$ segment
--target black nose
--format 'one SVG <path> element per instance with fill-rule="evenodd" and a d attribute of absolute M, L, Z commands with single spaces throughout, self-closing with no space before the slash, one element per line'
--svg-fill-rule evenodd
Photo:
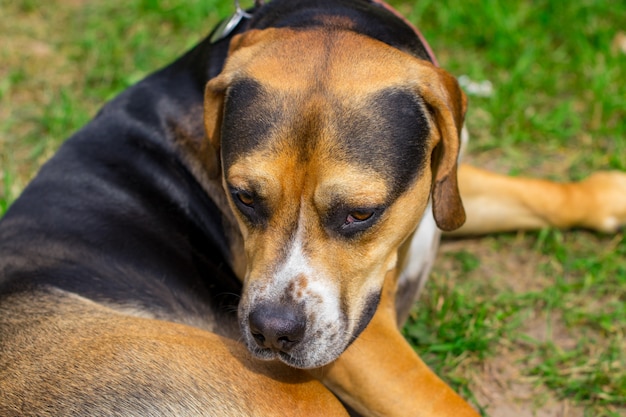
<path fill-rule="evenodd" d="M 256 342 L 261 348 L 269 348 L 277 351 L 288 352 L 301 341 L 304 335 L 306 327 L 306 318 L 301 308 L 277 305 L 259 305 L 249 314 L 249 321 L 250 331 Z"/>

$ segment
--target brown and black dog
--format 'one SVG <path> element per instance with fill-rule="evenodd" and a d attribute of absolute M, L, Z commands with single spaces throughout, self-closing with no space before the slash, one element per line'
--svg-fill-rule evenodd
<path fill-rule="evenodd" d="M 463 165 L 457 170 L 466 100 L 455 79 L 438 66 L 417 32 L 386 6 L 371 0 L 276 0 L 250 10 L 234 28 L 224 25 L 176 62 L 151 75 L 110 102 L 47 163 L 0 222 L 0 416 L 116 415 L 307 416 L 347 415 L 346 407 L 367 416 L 476 416 L 476 412 L 426 367 L 398 331 L 428 274 L 442 230 L 476 233 L 555 226 L 581 226 L 610 232 L 626 223 L 626 174 L 601 172 L 580 183 L 564 184 L 499 176 Z"/>

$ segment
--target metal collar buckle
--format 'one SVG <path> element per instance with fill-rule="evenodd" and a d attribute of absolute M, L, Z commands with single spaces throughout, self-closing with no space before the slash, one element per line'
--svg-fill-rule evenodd
<path fill-rule="evenodd" d="M 225 38 L 231 34 L 239 24 L 243 18 L 248 19 L 252 17 L 252 15 L 248 13 L 240 7 L 239 0 L 234 1 L 236 10 L 229 18 L 225 19 L 217 26 L 210 39 L 210 43 L 215 43 Z"/>

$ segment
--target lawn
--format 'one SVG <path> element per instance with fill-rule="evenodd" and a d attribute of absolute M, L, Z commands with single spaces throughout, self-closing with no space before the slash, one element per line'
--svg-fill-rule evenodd
<path fill-rule="evenodd" d="M 489 416 L 515 415 L 626 416 L 626 238 L 623 233 L 606 237 L 585 231 L 544 230 L 537 232 L 445 241 L 434 274 L 403 332 L 432 367 Z M 626 6 L 608 1 L 538 1 L 452 0 L 445 2 L 422 0 L 415 2 L 390 2 L 422 30 L 445 69 L 481 85 L 491 84 L 490 95 L 470 95 L 468 125 L 472 138 L 469 161 L 503 173 L 548 177 L 557 180 L 577 180 L 598 169 L 626 169 Z M 232 11 L 231 1 L 199 0 L 56 1 L 0 0 L 0 216 L 42 164 L 67 137 L 90 119 L 104 102 L 152 71 L 170 62 L 206 34 L 218 18 Z"/>

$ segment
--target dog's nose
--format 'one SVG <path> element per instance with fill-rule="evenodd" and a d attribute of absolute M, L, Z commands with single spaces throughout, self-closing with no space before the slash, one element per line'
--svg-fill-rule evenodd
<path fill-rule="evenodd" d="M 302 340 L 306 329 L 306 317 L 301 309 L 286 306 L 266 305 L 256 306 L 249 316 L 250 331 L 258 345 L 263 348 L 269 348 L 277 351 L 288 352 L 297 344 Z"/>

